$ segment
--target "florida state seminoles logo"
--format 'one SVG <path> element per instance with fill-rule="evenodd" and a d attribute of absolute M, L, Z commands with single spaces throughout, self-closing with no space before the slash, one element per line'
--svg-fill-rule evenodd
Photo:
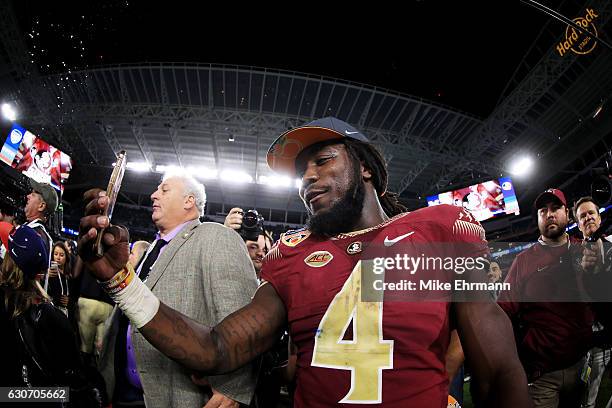
<path fill-rule="evenodd" d="M 347 248 L 347 253 L 351 255 L 353 255 L 361 252 L 362 250 L 362 243 L 359 241 L 354 241 L 356 242 L 352 242 Z"/>
<path fill-rule="evenodd" d="M 308 266 L 315 267 L 322 267 L 326 265 L 333 259 L 333 255 L 327 251 L 316 251 L 303 260 Z"/>

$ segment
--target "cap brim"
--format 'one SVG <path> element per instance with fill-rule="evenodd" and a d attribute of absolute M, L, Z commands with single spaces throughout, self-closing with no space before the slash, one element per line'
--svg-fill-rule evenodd
<path fill-rule="evenodd" d="M 309 126 L 307 127 L 300 127 L 287 131 L 276 139 L 269 149 L 267 155 L 267 162 L 269 167 L 275 172 L 295 176 L 296 172 L 295 165 L 295 160 L 302 151 L 308 147 L 317 143 L 332 140 L 346 138 L 343 134 L 327 128 L 319 127 Z"/>
<path fill-rule="evenodd" d="M 544 192 L 537 197 L 534 203 L 535 208 L 537 209 L 541 208 L 549 202 L 554 201 L 558 202 L 560 204 L 565 206 L 561 199 L 554 194 L 549 192 Z"/>
<path fill-rule="evenodd" d="M 30 179 L 30 184 L 32 188 L 36 190 L 36 189 L 40 189 L 41 183 L 38 182 L 31 178 Z"/>

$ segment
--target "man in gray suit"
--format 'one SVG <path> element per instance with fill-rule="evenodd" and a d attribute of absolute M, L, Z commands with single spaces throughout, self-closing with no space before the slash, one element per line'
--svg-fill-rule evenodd
<path fill-rule="evenodd" d="M 184 175 L 167 175 L 151 197 L 153 204 L 152 219 L 159 231 L 137 271 L 155 295 L 183 314 L 205 325 L 215 325 L 232 312 L 249 303 L 257 287 L 255 273 L 244 244 L 238 235 L 230 229 L 215 223 L 200 223 L 198 218 L 203 213 L 205 202 L 204 186 L 191 177 Z M 203 388 L 195 384 L 190 378 L 193 373 L 166 357 L 149 344 L 139 333 L 131 333 L 137 365 L 147 407 L 201 407 L 206 403 L 206 407 L 237 407 L 239 403 L 248 404 L 251 400 L 256 378 L 256 371 L 253 365 L 248 365 L 230 374 L 207 377 L 214 394 L 209 402 Z M 139 382 L 128 374 L 127 379 L 131 384 Z"/>

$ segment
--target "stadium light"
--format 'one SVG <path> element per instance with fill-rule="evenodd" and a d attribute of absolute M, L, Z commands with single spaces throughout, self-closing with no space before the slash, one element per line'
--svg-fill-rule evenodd
<path fill-rule="evenodd" d="M 187 173 L 196 178 L 207 179 L 216 179 L 218 175 L 218 171 L 214 169 L 210 169 L 206 167 L 191 167 L 191 166 L 186 169 Z"/>
<path fill-rule="evenodd" d="M 12 105 L 7 103 L 3 103 L 1 107 L 1 109 L 3 117 L 9 121 L 13 122 L 17 119 L 17 115 L 15 110 Z"/>
<path fill-rule="evenodd" d="M 525 156 L 518 159 L 511 165 L 509 170 L 511 174 L 518 177 L 527 175 L 531 170 L 533 166 L 533 160 L 529 157 Z"/>
<path fill-rule="evenodd" d="M 604 107 L 606 100 L 602 100 L 597 106 L 591 116 L 593 119 L 597 117 L 602 111 L 604 108 Z"/>
<path fill-rule="evenodd" d="M 205 167 L 195 166 L 191 166 L 184 168 L 180 166 L 174 165 L 156 165 L 155 170 L 156 173 L 169 174 L 173 173 L 182 174 L 187 174 L 196 178 L 205 179 L 216 179 L 218 175 L 217 170 Z"/>
<path fill-rule="evenodd" d="M 233 170 L 223 170 L 220 175 L 221 180 L 233 183 L 253 183 L 253 177 L 247 173 L 243 171 Z"/>
<path fill-rule="evenodd" d="M 145 172 L 150 171 L 150 165 L 146 162 L 128 162 L 126 166 L 126 168 L 137 172 Z"/>
<path fill-rule="evenodd" d="M 181 170 L 181 167 L 172 165 L 156 165 L 155 170 L 155 172 L 160 173 L 177 172 Z"/>
<path fill-rule="evenodd" d="M 261 175 L 258 180 L 258 183 L 261 184 L 276 188 L 279 187 L 290 187 L 292 183 L 290 177 L 280 176 L 265 176 Z"/>

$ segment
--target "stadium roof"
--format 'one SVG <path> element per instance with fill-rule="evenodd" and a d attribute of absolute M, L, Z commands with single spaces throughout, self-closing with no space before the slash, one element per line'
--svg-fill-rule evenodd
<path fill-rule="evenodd" d="M 136 205 L 147 205 L 146 198 L 159 179 L 158 167 L 175 165 L 194 169 L 199 177 L 217 171 L 217 179 L 206 179 L 210 202 L 223 205 L 214 207 L 213 212 L 227 210 L 233 205 L 285 211 L 285 219 L 299 224 L 294 215 L 304 211 L 293 186 L 272 188 L 256 182 L 270 175 L 264 156 L 271 141 L 282 132 L 317 117 L 336 116 L 361 129 L 380 149 L 389 162 L 391 188 L 402 193 L 402 198 L 412 207 L 424 205 L 423 196 L 459 185 L 508 173 L 507 163 L 518 154 L 529 153 L 538 159 L 539 174 L 524 184 L 517 180 L 519 194 L 526 203 L 541 188 L 563 184 L 577 172 L 576 160 L 586 167 L 609 150 L 612 121 L 608 100 L 612 93 L 612 51 L 599 44 L 587 56 L 569 52 L 561 56 L 556 46 L 565 39 L 565 27 L 550 19 L 530 31 L 532 46 L 514 56 L 514 71 L 505 89 L 494 73 L 470 85 L 474 92 L 461 97 L 472 101 L 488 87 L 498 89 L 499 103 L 477 109 L 480 114 L 470 114 L 435 101 L 379 86 L 327 76 L 270 68 L 188 62 L 130 63 L 98 66 L 88 65 L 49 73 L 29 61 L 31 55 L 24 34 L 15 29 L 17 21 L 4 4 L 5 23 L 0 30 L 3 62 L 0 80 L 22 111 L 23 123 L 74 155 L 80 174 L 71 181 L 78 185 L 105 179 L 113 159 L 113 152 L 126 148 L 130 160 L 146 163 L 151 172 L 128 174 L 124 199 Z M 575 17 L 588 8 L 597 10 L 596 28 L 602 37 L 610 39 L 612 4 L 602 0 L 583 3 L 563 2 L 563 9 Z M 219 177 L 226 170 L 246 172 L 255 182 L 236 185 Z M 488 53 L 484 50 L 466 66 L 476 70 Z M 457 60 L 457 66 L 445 66 L 446 72 L 464 72 L 466 67 Z M 512 42 L 500 46 L 517 54 Z M 593 115 L 600 105 L 603 109 L 599 115 Z M 537 13 L 527 8 L 522 13 Z M 526 21 L 539 22 L 541 17 Z"/>

